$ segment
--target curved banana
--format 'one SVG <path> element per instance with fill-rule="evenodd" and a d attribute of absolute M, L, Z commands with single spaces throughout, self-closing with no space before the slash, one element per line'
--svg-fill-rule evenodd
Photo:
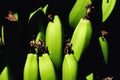
<path fill-rule="evenodd" d="M 57 80 L 57 78 L 55 70 L 54 65 L 50 57 L 47 53 L 43 53 L 42 56 L 39 56 L 39 68 L 40 76 L 41 80 Z"/>
<path fill-rule="evenodd" d="M 102 22 L 105 22 L 112 12 L 116 4 L 117 0 L 102 0 Z"/>
<path fill-rule="evenodd" d="M 86 15 L 86 5 L 91 3 L 91 0 L 76 0 L 75 4 L 74 5 L 69 14 L 69 23 L 70 27 L 75 28 L 79 22 L 80 19 Z"/>
<path fill-rule="evenodd" d="M 46 45 L 48 48 L 49 53 L 52 60 L 56 67 L 59 68 L 61 66 L 62 56 L 62 38 L 63 40 L 62 26 L 60 18 L 58 15 L 54 15 L 54 17 L 53 21 L 49 21 L 47 26 L 46 33 Z"/>
<path fill-rule="evenodd" d="M 37 62 L 38 57 L 37 54 L 29 53 L 28 53 L 24 67 L 23 78 L 23 80 L 38 80 L 39 75 L 38 72 L 38 60 Z"/>
<path fill-rule="evenodd" d="M 67 53 L 69 54 L 65 54 L 62 66 L 62 80 L 76 80 L 77 78 L 77 69 L 78 71 L 77 67 L 78 69 L 78 64 L 74 55 L 70 53 L 71 54 Z"/>
<path fill-rule="evenodd" d="M 13 80 L 12 77 L 13 79 L 11 72 L 10 73 L 10 68 L 6 65 L 3 69 L 1 73 L 0 74 L 0 80 Z"/>
<path fill-rule="evenodd" d="M 108 54 L 109 50 L 107 49 L 109 49 L 107 40 L 104 36 L 100 36 L 99 39 L 100 46 L 103 54 L 104 60 L 107 65 L 108 62 Z"/>
<path fill-rule="evenodd" d="M 77 61 L 79 61 L 79 60 L 81 56 L 81 55 L 88 46 L 90 42 L 92 34 L 92 24 L 90 20 L 85 18 L 81 18 L 77 26 L 74 31 L 72 36 L 70 44 L 71 42 L 72 45 L 72 49 L 74 53 L 75 58 L 76 56 Z"/>

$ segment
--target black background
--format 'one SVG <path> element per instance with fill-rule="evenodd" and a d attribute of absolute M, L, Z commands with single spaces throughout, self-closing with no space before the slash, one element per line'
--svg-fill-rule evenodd
<path fill-rule="evenodd" d="M 51 0 L 47 1 L 31 0 L 17 0 L 13 1 L 9 0 L 10 1 L 4 0 L 0 0 L 0 22 L 1 26 L 3 23 L 5 26 L 5 38 L 6 44 L 5 51 L 2 53 L 0 53 L 0 73 L 4 66 L 5 66 L 6 62 L 9 63 L 17 77 L 16 80 L 21 80 L 22 72 L 22 71 L 26 57 L 26 55 L 29 51 L 29 41 L 31 40 L 31 36 L 29 31 L 29 27 L 27 23 L 28 17 L 30 13 L 39 7 L 42 6 L 44 7 L 46 3 L 49 3 L 50 5 L 48 9 L 47 14 L 51 13 L 54 14 L 59 14 L 62 20 L 63 25 L 64 25 L 65 32 L 69 38 L 73 31 L 70 27 L 69 29 L 68 20 L 68 15 L 72 5 L 74 4 L 75 0 L 68 1 L 60 0 L 62 1 Z M 93 35 L 90 47 L 85 53 L 83 56 L 83 57 L 79 63 L 79 73 L 81 70 L 81 73 L 77 75 L 79 75 L 84 76 L 80 78 L 82 78 L 86 75 L 92 72 L 96 73 L 95 74 L 95 80 L 102 80 L 100 79 L 106 76 L 113 76 L 115 80 L 116 80 L 120 79 L 120 55 L 119 57 L 120 51 L 119 53 L 120 47 L 119 48 L 120 42 L 119 34 L 120 14 L 120 1 L 118 0 L 117 1 L 116 5 L 113 11 L 107 20 L 103 23 L 101 23 L 101 15 L 102 17 L 101 10 L 101 0 L 93 0 L 93 4 L 94 8 L 91 14 L 91 20 L 93 24 Z M 109 33 L 108 34 L 106 37 L 108 41 L 109 45 L 109 60 L 107 65 L 105 65 L 103 59 L 97 38 L 100 34 L 100 30 L 105 30 Z M 11 22 L 4 19 L 2 18 L 7 15 L 8 11 L 9 10 L 10 10 L 14 12 L 18 12 L 20 16 L 19 17 L 19 23 L 17 22 Z M 3 48 L 4 47 L 1 47 L 1 52 Z"/>

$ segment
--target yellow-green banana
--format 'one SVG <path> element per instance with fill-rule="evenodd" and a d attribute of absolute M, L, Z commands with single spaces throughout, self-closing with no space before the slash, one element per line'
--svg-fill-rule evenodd
<path fill-rule="evenodd" d="M 41 80 L 57 80 L 57 78 L 55 70 L 54 65 L 49 55 L 47 54 L 49 53 L 43 53 L 42 56 L 39 56 L 39 68 L 40 76 Z"/>
<path fill-rule="evenodd" d="M 63 35 L 62 31 L 63 33 L 62 29 L 63 31 L 61 21 L 59 16 L 58 15 L 54 15 L 53 21 L 49 21 L 47 26 L 46 33 L 46 45 L 48 48 L 49 53 L 52 60 L 56 67 L 59 68 L 61 66 L 62 56 L 62 42 L 63 36 L 61 35 Z"/>
<path fill-rule="evenodd" d="M 86 5 L 91 3 L 91 0 L 76 0 L 75 4 L 74 5 L 69 14 L 69 23 L 70 27 L 75 28 L 79 22 L 80 19 L 86 15 Z"/>
<path fill-rule="evenodd" d="M 77 79 L 77 75 L 78 65 L 77 61 L 74 55 L 70 53 L 71 54 L 67 53 L 69 54 L 65 54 L 62 66 L 62 80 L 76 80 Z"/>
<path fill-rule="evenodd" d="M 90 20 L 85 18 L 81 18 L 77 26 L 74 31 L 72 36 L 70 44 L 71 42 L 72 45 L 72 49 L 74 53 L 75 58 L 76 56 L 77 61 L 79 61 L 79 60 L 81 56 L 81 55 L 88 46 L 90 42 L 92 34 L 92 24 Z"/>
<path fill-rule="evenodd" d="M 100 36 L 99 39 L 100 46 L 103 54 L 104 60 L 107 65 L 108 62 L 108 54 L 109 50 L 107 49 L 109 49 L 107 40 L 104 36 Z"/>
<path fill-rule="evenodd" d="M 7 64 L 3 69 L 1 73 L 0 74 L 0 80 L 13 80 L 12 73 L 11 74 L 10 69 Z"/>
<path fill-rule="evenodd" d="M 39 75 L 38 72 L 38 58 L 37 54 L 29 53 L 28 53 L 24 67 L 23 78 L 23 80 L 38 80 Z"/>
<path fill-rule="evenodd" d="M 107 19 L 111 14 L 116 4 L 117 0 L 102 0 L 102 22 L 105 22 Z"/>

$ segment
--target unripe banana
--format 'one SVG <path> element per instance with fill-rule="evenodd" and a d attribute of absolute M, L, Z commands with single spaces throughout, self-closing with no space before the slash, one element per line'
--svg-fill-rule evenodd
<path fill-rule="evenodd" d="M 108 54 L 109 50 L 107 49 L 109 49 L 107 40 L 104 36 L 100 36 L 99 39 L 100 46 L 103 54 L 104 60 L 107 65 L 108 62 Z"/>
<path fill-rule="evenodd" d="M 56 67 L 59 68 L 61 66 L 62 56 L 62 40 L 63 38 L 62 29 L 63 31 L 61 21 L 59 16 L 58 15 L 54 15 L 53 21 L 49 21 L 47 26 L 46 33 L 46 45 L 48 48 L 49 53 L 52 60 Z"/>
<path fill-rule="evenodd" d="M 81 55 L 88 46 L 90 42 L 92 34 L 92 25 L 90 20 L 85 18 L 81 18 L 77 26 L 74 31 L 72 36 L 70 44 L 71 42 L 72 45 L 72 49 L 74 53 L 74 55 L 77 60 L 78 62 L 79 60 L 81 56 Z"/>
<path fill-rule="evenodd" d="M 0 80 L 13 80 L 12 77 L 13 79 L 11 72 L 10 73 L 10 68 L 6 65 L 3 69 L 1 73 L 0 74 Z"/>
<path fill-rule="evenodd" d="M 71 54 L 65 54 L 62 66 L 62 80 L 76 80 L 77 78 L 77 76 L 78 64 L 74 55 L 70 53 Z"/>
<path fill-rule="evenodd" d="M 114 9 L 114 8 L 116 4 L 117 0 L 102 0 L 102 22 L 105 22 L 107 19 L 111 14 Z"/>
<path fill-rule="evenodd" d="M 57 78 L 55 70 L 54 65 L 50 57 L 47 53 L 43 53 L 42 56 L 39 56 L 39 68 L 40 76 L 41 80 L 57 80 Z"/>
<path fill-rule="evenodd" d="M 38 57 L 37 54 L 29 53 L 28 53 L 24 67 L 23 78 L 23 80 L 38 80 L 38 75 L 39 77 L 38 70 L 38 60 L 37 62 Z"/>
<path fill-rule="evenodd" d="M 76 0 L 75 4 L 74 5 L 69 14 L 69 23 L 70 27 L 75 28 L 79 22 L 80 19 L 86 15 L 86 5 L 91 3 L 91 0 Z"/>

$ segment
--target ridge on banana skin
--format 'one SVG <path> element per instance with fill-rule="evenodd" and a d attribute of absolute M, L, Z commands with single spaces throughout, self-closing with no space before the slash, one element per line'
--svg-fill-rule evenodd
<path fill-rule="evenodd" d="M 81 18 L 73 33 L 71 40 L 71 42 L 70 42 L 72 45 L 72 49 L 74 53 L 74 55 L 77 60 L 78 62 L 80 58 L 85 49 L 88 47 L 91 39 L 92 33 L 92 25 L 90 20 L 88 19 Z"/>
<path fill-rule="evenodd" d="M 87 4 L 90 4 L 91 2 L 91 0 L 76 0 L 75 4 L 74 5 L 69 14 L 69 23 L 70 27 L 75 28 L 79 22 L 80 19 L 86 15 L 86 8 Z"/>
<path fill-rule="evenodd" d="M 38 80 L 38 63 L 37 58 L 38 58 L 37 54 L 29 53 L 28 53 L 25 64 L 24 69 L 23 76 L 23 80 Z"/>
<path fill-rule="evenodd" d="M 77 78 L 77 69 L 78 71 L 77 67 L 78 69 L 78 64 L 73 54 L 65 54 L 62 66 L 62 80 L 76 80 Z"/>
<path fill-rule="evenodd" d="M 57 69 L 61 66 L 62 60 L 62 44 L 63 42 L 62 41 L 63 37 L 62 24 L 59 16 L 58 15 L 54 15 L 53 21 L 49 21 L 47 26 L 46 33 L 46 45 L 48 48 L 48 50 L 50 57 L 52 60 L 54 64 Z"/>
<path fill-rule="evenodd" d="M 39 56 L 39 68 L 40 76 L 41 80 L 57 80 L 57 78 L 55 70 L 54 65 L 50 57 L 47 53 L 43 53 L 42 56 Z"/>
<path fill-rule="evenodd" d="M 104 36 L 100 36 L 99 39 L 100 46 L 102 51 L 105 63 L 106 65 L 108 62 L 108 51 L 109 53 L 108 48 L 108 44 L 107 40 Z"/>

